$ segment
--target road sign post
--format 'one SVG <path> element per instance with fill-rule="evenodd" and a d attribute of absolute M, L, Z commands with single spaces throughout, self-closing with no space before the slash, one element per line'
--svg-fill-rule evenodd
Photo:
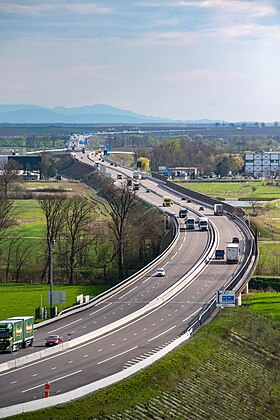
<path fill-rule="evenodd" d="M 216 306 L 219 307 L 235 307 L 235 292 L 230 290 L 218 290 L 220 291 L 216 291 Z"/>

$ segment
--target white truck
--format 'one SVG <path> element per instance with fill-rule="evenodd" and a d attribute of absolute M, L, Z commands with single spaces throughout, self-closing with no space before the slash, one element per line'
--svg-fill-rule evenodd
<path fill-rule="evenodd" d="M 237 243 L 231 243 L 227 245 L 226 250 L 226 262 L 229 264 L 234 263 L 238 263 L 239 259 L 240 250 L 239 248 L 239 244 Z"/>
<path fill-rule="evenodd" d="M 223 215 L 223 204 L 219 203 L 215 204 L 214 205 L 214 215 L 218 215 L 217 216 Z"/>
<path fill-rule="evenodd" d="M 198 220 L 198 226 L 200 231 L 207 231 L 208 229 L 208 218 L 206 217 L 200 217 Z"/>
<path fill-rule="evenodd" d="M 185 225 L 186 229 L 195 229 L 195 218 L 193 217 L 187 217 L 187 219 L 185 221 Z"/>

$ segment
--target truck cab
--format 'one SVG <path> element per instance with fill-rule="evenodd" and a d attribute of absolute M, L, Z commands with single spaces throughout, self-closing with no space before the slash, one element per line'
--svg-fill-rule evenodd
<path fill-rule="evenodd" d="M 163 199 L 163 207 L 168 207 L 172 205 L 173 203 L 170 197 L 168 196 L 164 196 Z"/>
<path fill-rule="evenodd" d="M 133 184 L 133 191 L 135 191 L 139 190 L 140 186 L 140 185 L 138 181 L 134 181 Z"/>
<path fill-rule="evenodd" d="M 185 223 L 186 229 L 195 229 L 195 218 L 193 217 L 187 217 L 187 220 L 186 218 Z"/>
<path fill-rule="evenodd" d="M 206 217 L 200 217 L 198 220 L 198 226 L 200 231 L 207 231 L 208 229 L 208 218 Z"/>

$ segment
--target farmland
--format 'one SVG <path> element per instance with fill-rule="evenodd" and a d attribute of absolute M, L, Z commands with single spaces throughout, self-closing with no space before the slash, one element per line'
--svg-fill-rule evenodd
<path fill-rule="evenodd" d="M 177 183 L 197 192 L 207 195 L 213 198 L 222 199 L 261 200 L 259 201 L 274 200 L 280 199 L 280 186 L 275 183 L 268 184 L 264 181 L 240 181 L 236 182 L 228 181 L 216 181 L 211 180 L 203 182 L 179 182 Z"/>

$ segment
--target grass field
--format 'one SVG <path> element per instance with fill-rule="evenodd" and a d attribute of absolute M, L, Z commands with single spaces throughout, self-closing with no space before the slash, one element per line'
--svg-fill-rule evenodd
<path fill-rule="evenodd" d="M 273 200 L 280 199 L 280 187 L 275 185 L 266 185 L 264 181 L 255 181 L 233 182 L 214 182 L 177 182 L 181 185 L 192 190 L 202 193 L 214 198 L 235 199 L 244 199 L 248 198 L 262 200 Z"/>
<path fill-rule="evenodd" d="M 276 321 L 280 322 L 280 293 L 264 292 L 254 293 L 249 295 L 245 300 L 245 304 L 249 306 L 252 310 L 266 316 L 270 317 Z"/>
<path fill-rule="evenodd" d="M 24 316 L 30 315 L 35 317 L 35 308 L 41 306 L 48 306 L 48 297 L 49 287 L 48 285 L 4 284 L 0 284 L 0 319 L 5 319 L 20 314 Z M 66 303 L 57 305 L 59 311 L 74 304 L 75 304 L 75 297 L 80 294 L 89 295 L 92 297 L 96 296 L 106 290 L 107 290 L 107 286 L 63 286 L 55 285 L 54 291 L 66 291 Z"/>
<path fill-rule="evenodd" d="M 156 419 L 209 419 L 213 420 L 228 419 L 259 419 L 276 420 L 280 411 L 280 376 L 277 356 L 280 352 L 279 323 L 261 315 L 247 307 L 225 309 L 217 319 L 203 328 L 192 340 L 148 369 L 126 381 L 108 388 L 98 393 L 67 405 L 37 412 L 25 414 L 14 418 L 46 420 L 84 419 L 119 419 L 126 420 L 147 418 Z"/>

